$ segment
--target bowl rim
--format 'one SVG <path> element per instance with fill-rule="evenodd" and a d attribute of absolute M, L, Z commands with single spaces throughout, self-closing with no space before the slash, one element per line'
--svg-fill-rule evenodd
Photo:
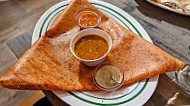
<path fill-rule="evenodd" d="M 107 91 L 112 91 L 116 90 L 122 86 L 124 82 L 124 73 L 123 68 L 117 63 L 112 61 L 108 61 L 100 64 L 96 67 L 94 72 L 93 73 L 93 80 L 96 86 L 101 89 Z M 111 66 L 115 67 L 120 71 L 121 75 L 121 82 L 116 86 L 112 88 L 107 88 L 103 87 L 97 83 L 96 79 L 94 78 L 97 76 L 95 76 L 99 69 L 100 69 L 105 66 Z M 116 65 L 117 66 L 112 66 L 114 65 L 112 64 Z M 111 63 L 112 65 L 110 65 Z"/>
<path fill-rule="evenodd" d="M 87 28 L 89 29 L 85 29 L 79 32 L 73 36 L 70 42 L 70 49 L 72 53 L 75 57 L 81 61 L 90 62 L 92 62 L 100 60 L 106 57 L 111 50 L 112 46 L 112 40 L 108 33 L 100 29 L 92 28 Z M 88 31 L 89 30 L 93 30 L 100 31 L 104 33 L 105 33 L 105 34 L 108 38 L 110 42 L 110 46 L 108 42 L 107 42 L 109 47 L 108 51 L 102 56 L 98 58 L 93 60 L 89 60 L 78 57 L 75 53 L 72 47 L 72 45 L 74 42 L 73 41 L 75 37 L 81 33 L 86 32 L 84 31 Z M 79 39 L 82 37 L 77 38 Z"/>
<path fill-rule="evenodd" d="M 79 10 L 75 15 L 75 20 L 77 24 L 78 25 L 83 28 L 91 28 L 96 27 L 100 24 L 101 20 L 101 14 L 96 10 L 88 8 L 86 8 Z M 82 13 L 86 13 L 84 12 L 90 12 L 96 15 L 97 17 L 98 15 L 98 23 L 96 25 L 92 26 L 86 26 L 82 25 L 78 22 L 78 18 Z"/>

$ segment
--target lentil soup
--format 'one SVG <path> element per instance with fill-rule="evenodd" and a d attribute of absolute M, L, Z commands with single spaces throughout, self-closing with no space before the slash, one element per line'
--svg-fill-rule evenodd
<path fill-rule="evenodd" d="M 74 47 L 75 54 L 79 57 L 83 59 L 90 60 L 94 60 L 99 58 L 103 56 L 108 51 L 109 47 L 107 42 L 104 38 L 97 35 L 87 35 L 79 39 L 76 43 Z"/>

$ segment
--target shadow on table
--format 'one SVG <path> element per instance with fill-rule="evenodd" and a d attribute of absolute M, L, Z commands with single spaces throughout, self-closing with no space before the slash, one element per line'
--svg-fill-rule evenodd
<path fill-rule="evenodd" d="M 144 0 L 135 0 L 136 2 L 139 6 L 137 6 L 137 7 L 140 12 L 146 16 L 154 18 L 158 20 L 162 21 L 162 20 L 174 25 L 185 28 L 190 30 L 190 16 L 187 16 L 179 14 L 172 12 L 169 11 L 153 5 L 149 3 Z"/>

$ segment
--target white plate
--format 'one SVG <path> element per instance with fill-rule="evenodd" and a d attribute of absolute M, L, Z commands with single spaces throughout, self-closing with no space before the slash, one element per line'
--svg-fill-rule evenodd
<path fill-rule="evenodd" d="M 190 14 L 180 11 L 176 11 L 178 10 L 172 8 L 168 6 L 166 6 L 157 2 L 156 2 L 153 0 L 145 0 L 148 2 L 154 5 L 167 10 L 180 14 L 190 16 Z"/>
<path fill-rule="evenodd" d="M 112 92 L 100 91 L 87 91 L 83 92 L 75 91 L 70 92 L 64 91 L 53 91 L 58 97 L 67 103 L 71 105 L 84 105 L 82 106 L 95 105 L 143 105 L 151 96 L 155 90 L 159 76 L 155 76 L 155 77 L 150 78 L 130 85 L 124 86 L 116 91 Z M 147 40 L 152 43 L 152 41 L 149 36 L 140 24 L 132 17 L 127 13 L 115 6 L 111 4 L 101 1 L 90 0 L 91 3 L 108 16 L 120 24 L 132 31 L 141 36 Z M 37 23 L 33 33 L 32 42 L 32 44 L 41 36 L 46 32 L 51 24 L 61 11 L 65 9 L 66 7 L 70 2 L 71 1 L 63 1 L 53 6 L 43 14 Z"/>

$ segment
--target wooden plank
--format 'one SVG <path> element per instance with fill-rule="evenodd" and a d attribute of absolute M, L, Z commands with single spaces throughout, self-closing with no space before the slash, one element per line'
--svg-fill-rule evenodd
<path fill-rule="evenodd" d="M 152 96 L 147 103 L 144 104 L 144 106 L 154 105 L 155 106 L 172 105 L 186 105 L 190 104 L 190 96 L 180 87 L 168 77 L 164 74 L 162 74 L 159 79 L 157 87 L 155 91 Z M 173 102 L 172 103 L 169 102 L 171 99 L 172 98 L 174 98 L 174 94 L 175 96 L 177 93 L 177 98 L 173 100 Z M 168 102 L 171 103 L 169 104 L 168 103 Z"/>
<path fill-rule="evenodd" d="M 67 104 L 67 103 L 63 101 L 58 97 L 51 91 L 43 91 L 44 93 L 47 97 L 50 102 L 53 106 L 69 106 L 69 104 Z"/>
<path fill-rule="evenodd" d="M 8 47 L 13 51 L 14 51 L 14 55 L 15 54 L 17 58 L 20 58 L 24 53 L 31 45 L 32 36 L 33 30 L 33 28 L 27 32 L 24 33 L 19 36 L 16 37 L 12 39 L 7 42 Z"/>
<path fill-rule="evenodd" d="M 164 106 L 166 104 L 167 100 L 161 95 L 157 92 L 154 92 L 150 99 L 148 99 L 150 100 L 143 105 L 146 106 L 150 106 L 148 105 L 159 106 Z"/>
<path fill-rule="evenodd" d="M 37 101 L 46 96 L 44 94 L 42 91 L 37 91 L 37 92 L 28 98 L 18 106 L 30 106 L 34 105 Z"/>
<path fill-rule="evenodd" d="M 164 74 L 162 74 L 159 79 L 158 84 L 156 91 L 157 92 L 168 101 L 171 97 L 172 97 L 177 93 L 179 93 L 175 102 L 175 105 L 185 105 L 190 104 L 190 95 L 189 95 L 174 82 L 168 77 Z"/>

